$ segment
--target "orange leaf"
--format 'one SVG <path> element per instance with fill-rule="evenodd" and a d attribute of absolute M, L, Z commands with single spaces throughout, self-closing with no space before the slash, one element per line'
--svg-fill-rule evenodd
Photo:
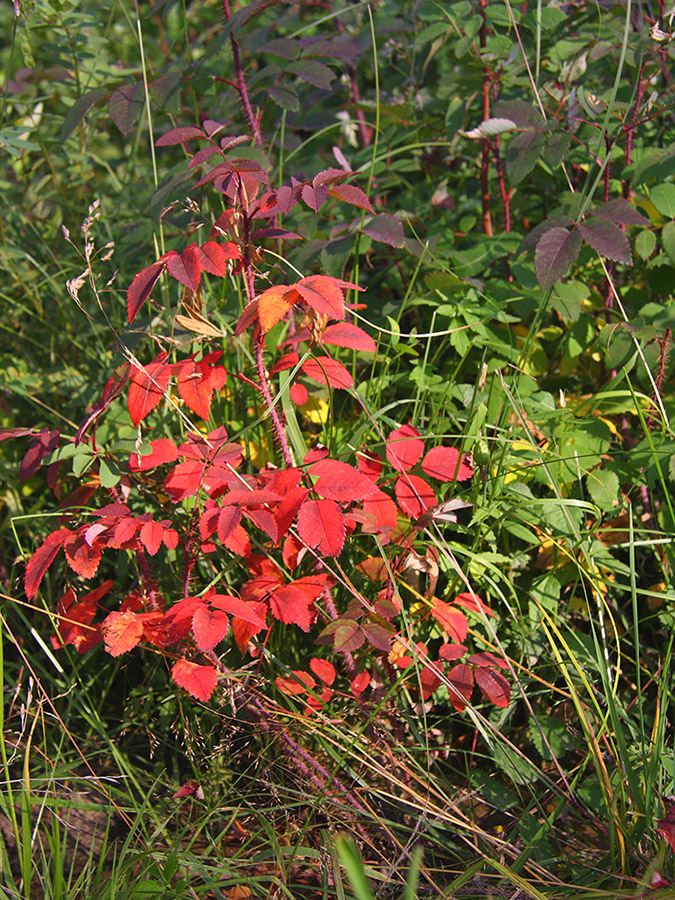
<path fill-rule="evenodd" d="M 101 626 L 106 651 L 111 655 L 116 657 L 134 648 L 141 640 L 143 633 L 143 626 L 136 614 L 130 611 L 123 612 L 113 611 L 105 618 Z"/>

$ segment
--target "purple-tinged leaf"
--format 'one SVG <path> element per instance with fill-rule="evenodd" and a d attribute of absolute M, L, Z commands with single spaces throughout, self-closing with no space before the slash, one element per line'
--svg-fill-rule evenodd
<path fill-rule="evenodd" d="M 69 109 L 64 119 L 58 139 L 62 142 L 66 140 L 75 128 L 84 118 L 90 108 L 109 96 L 110 92 L 107 88 L 97 88 L 80 97 Z"/>
<path fill-rule="evenodd" d="M 273 54 L 293 61 L 299 57 L 301 50 L 300 42 L 296 40 L 288 38 L 277 38 L 269 41 L 259 48 L 259 52 Z"/>
<path fill-rule="evenodd" d="M 579 230 L 586 243 L 603 256 L 609 259 L 626 264 L 632 264 L 632 255 L 628 238 L 614 222 L 594 216 L 579 225 Z"/>
<path fill-rule="evenodd" d="M 322 57 L 332 59 L 340 59 L 352 64 L 356 62 L 361 51 L 357 40 L 346 35 L 341 35 L 336 37 L 328 38 L 319 36 L 300 39 L 303 58 L 316 57 Z"/>
<path fill-rule="evenodd" d="M 505 157 L 507 174 L 512 185 L 517 185 L 532 171 L 538 160 L 544 144 L 544 135 L 538 131 L 528 131 L 516 135 L 509 143 Z"/>
<path fill-rule="evenodd" d="M 220 144 L 223 151 L 226 151 L 236 146 L 246 143 L 250 143 L 251 139 L 249 135 L 236 135 L 234 136 L 226 137 L 221 139 Z"/>
<path fill-rule="evenodd" d="M 324 90 L 329 90 L 332 82 L 336 77 L 335 73 L 328 67 L 324 64 L 315 60 L 305 59 L 301 59 L 290 63 L 287 69 L 294 74 L 318 88 Z"/>
<path fill-rule="evenodd" d="M 368 234 L 373 240 L 399 248 L 403 248 L 405 241 L 402 222 L 394 216 L 386 213 L 380 214 L 367 221 L 363 228 L 364 233 Z"/>
<path fill-rule="evenodd" d="M 626 199 L 615 199 L 602 203 L 593 210 L 593 215 L 620 224 L 628 226 L 649 226 L 649 220 L 628 203 Z"/>
<path fill-rule="evenodd" d="M 302 199 L 311 210 L 318 211 L 329 195 L 329 188 L 321 185 L 313 186 L 315 185 L 304 184 L 301 193 Z"/>
<path fill-rule="evenodd" d="M 313 178 L 312 183 L 315 187 L 322 185 L 333 185 L 338 182 L 343 181 L 347 174 L 344 170 L 336 168 L 329 168 L 321 171 Z"/>
<path fill-rule="evenodd" d="M 143 108 L 143 83 L 139 81 L 136 85 L 125 84 L 114 90 L 110 96 L 108 106 L 109 113 L 114 123 L 125 138 L 130 134 Z"/>
<path fill-rule="evenodd" d="M 279 106 L 284 109 L 294 112 L 299 112 L 300 108 L 300 104 L 297 94 L 291 89 L 286 87 L 282 87 L 278 85 L 272 85 L 267 90 L 268 96 Z"/>
<path fill-rule="evenodd" d="M 202 148 L 196 152 L 188 164 L 188 169 L 191 169 L 205 162 L 218 152 L 218 148 L 213 145 Z"/>
<path fill-rule="evenodd" d="M 270 228 L 259 229 L 252 233 L 252 239 L 255 241 L 259 241 L 264 239 L 285 240 L 300 240 L 303 238 L 298 234 L 279 227 L 268 227 Z"/>
<path fill-rule="evenodd" d="M 575 221 L 571 216 L 562 215 L 549 217 L 530 230 L 521 243 L 516 254 L 517 256 L 526 251 L 534 248 L 543 234 L 555 227 L 561 227 L 565 228 L 574 225 Z"/>
<path fill-rule="evenodd" d="M 535 254 L 535 269 L 538 282 L 543 289 L 549 289 L 567 273 L 579 254 L 582 242 L 581 236 L 577 230 L 570 231 L 562 227 L 553 227 L 545 232 L 539 240 Z"/>
<path fill-rule="evenodd" d="M 508 118 L 515 122 L 518 127 L 523 128 L 528 128 L 536 125 L 543 124 L 543 119 L 538 109 L 525 101 L 517 100 L 512 100 L 508 101 L 501 101 L 496 104 L 493 111 L 495 116 Z"/>
<path fill-rule="evenodd" d="M 202 123 L 202 127 L 204 131 L 209 138 L 213 138 L 217 133 L 223 130 L 227 127 L 228 123 L 224 123 L 209 119 L 205 119 Z"/>
<path fill-rule="evenodd" d="M 207 137 L 203 130 L 194 126 L 186 126 L 172 129 L 159 137 L 155 143 L 159 147 L 176 145 L 188 141 L 196 139 L 206 139 Z"/>
<path fill-rule="evenodd" d="M 547 136 L 544 157 L 552 168 L 556 168 L 562 161 L 569 149 L 571 142 L 571 134 L 564 132 L 555 132 Z"/>
<path fill-rule="evenodd" d="M 342 184 L 331 187 L 329 191 L 329 195 L 349 204 L 356 206 L 373 214 L 373 209 L 367 196 L 363 190 L 354 185 Z"/>

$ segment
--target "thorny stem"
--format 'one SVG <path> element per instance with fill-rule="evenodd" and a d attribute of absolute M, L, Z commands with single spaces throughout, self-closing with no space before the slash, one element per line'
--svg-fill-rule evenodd
<path fill-rule="evenodd" d="M 625 161 L 626 166 L 630 165 L 632 161 L 632 152 L 633 136 L 637 121 L 638 113 L 647 84 L 647 80 L 643 79 L 644 61 L 640 66 L 638 77 L 637 87 L 635 101 L 630 123 L 626 129 L 626 138 Z M 625 179 L 623 186 L 623 196 L 627 199 L 630 194 L 630 187 L 631 183 L 630 179 Z"/>
<path fill-rule="evenodd" d="M 655 404 L 657 399 L 657 394 L 660 394 L 662 385 L 665 377 L 668 355 L 668 347 L 672 334 L 671 328 L 667 327 L 662 339 L 656 339 L 660 347 L 659 365 L 659 369 L 655 379 L 655 390 L 653 396 Z M 651 411 L 646 420 L 646 426 L 650 431 L 653 423 L 653 416 Z"/>
<path fill-rule="evenodd" d="M 239 702 L 239 707 L 248 710 L 263 728 L 269 733 L 279 735 L 289 751 L 294 764 L 305 777 L 318 788 L 322 795 L 329 796 L 328 790 L 331 784 L 341 796 L 350 803 L 354 810 L 367 814 L 367 811 L 352 791 L 335 776 L 330 774 L 312 755 L 297 743 L 257 696 L 239 681 L 235 681 L 235 697 Z M 226 675 L 233 674 L 222 662 L 214 651 L 208 651 L 206 655 L 221 674 Z M 358 828 L 359 832 L 364 836 L 362 830 Z"/>
<path fill-rule="evenodd" d="M 481 184 L 482 216 L 484 233 L 489 237 L 493 237 L 493 231 L 490 207 L 489 172 L 491 149 L 489 138 L 483 138 L 482 143 L 481 170 L 480 178 Z M 482 111 L 483 121 L 490 118 L 490 92 L 492 76 L 490 70 L 484 62 L 482 78 Z M 482 20 L 479 33 L 479 44 L 481 48 L 485 48 L 487 35 L 486 14 L 487 0 L 480 0 L 479 7 Z"/>
<path fill-rule="evenodd" d="M 505 223 L 504 228 L 505 232 L 510 232 L 511 228 L 510 203 L 511 189 L 507 191 L 505 179 L 503 162 L 500 151 L 500 137 L 496 136 L 494 158 L 497 173 L 501 200 L 504 212 L 504 217 Z"/>
<path fill-rule="evenodd" d="M 256 145 L 262 144 L 262 138 L 258 122 L 253 112 L 247 90 L 240 56 L 238 44 L 232 32 L 230 34 L 230 41 L 233 53 L 233 57 L 234 65 L 237 77 L 237 87 L 245 112 L 249 125 L 250 130 Z M 222 0 L 223 11 L 228 22 L 231 18 L 231 13 L 229 0 Z"/>
<path fill-rule="evenodd" d="M 157 597 L 157 593 L 151 570 L 144 551 L 141 547 L 136 550 L 136 556 L 141 576 L 142 583 L 153 611 L 158 611 L 160 608 Z"/>
<path fill-rule="evenodd" d="M 264 334 L 258 334 L 255 339 L 256 357 L 256 362 L 261 389 L 267 411 L 273 423 L 286 465 L 290 467 L 294 467 L 294 461 L 289 447 L 284 428 L 272 399 L 267 378 L 263 357 L 264 339 Z"/>

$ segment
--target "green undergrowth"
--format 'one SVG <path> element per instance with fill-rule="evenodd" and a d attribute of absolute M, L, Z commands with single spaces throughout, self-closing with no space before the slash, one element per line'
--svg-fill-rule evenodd
<path fill-rule="evenodd" d="M 674 877 L 672 713 L 674 401 L 671 354 L 675 276 L 675 217 L 672 18 L 629 3 L 400 2 L 202 6 L 19 0 L 0 12 L 0 154 L 0 561 L 4 697 L 2 756 L 0 879 L 6 897 L 386 898 L 523 896 L 545 898 L 667 897 Z M 347 482 L 339 518 L 356 517 L 298 561 L 284 537 L 310 534 L 292 519 L 281 536 L 248 521 L 254 558 L 274 560 L 285 578 L 324 577 L 309 611 L 270 615 L 271 629 L 243 640 L 176 648 L 147 637 L 122 647 L 119 632 L 81 654 L 133 587 L 150 583 L 168 606 L 212 589 L 243 597 L 260 561 L 224 546 L 224 530 L 206 535 L 189 568 L 172 538 L 152 554 L 150 579 L 128 541 L 107 549 L 92 573 L 57 562 L 36 574 L 26 564 L 59 527 L 85 528 L 104 504 L 129 500 L 129 518 L 151 513 L 182 536 L 195 533 L 204 497 L 180 496 L 157 470 L 132 479 L 128 460 L 147 454 L 149 440 L 181 441 L 222 427 L 243 450 L 238 471 L 250 486 L 316 451 L 355 469 L 364 452 L 383 457 L 380 491 L 397 501 L 395 528 L 373 528 Z M 222 381 L 200 402 L 181 389 L 178 369 L 135 402 L 122 383 L 162 352 L 177 363 L 221 350 Z M 335 305 L 336 289 L 349 307 L 332 316 L 305 299 L 246 315 L 251 295 L 313 277 Z M 228 263 L 198 270 L 199 291 L 169 254 L 210 240 L 234 246 Z M 269 191 L 296 185 L 299 200 L 254 217 L 251 178 Z M 232 183 L 206 181 L 213 123 L 220 123 Z M 473 693 L 450 650 L 459 642 L 491 673 Z M 63 596 L 81 597 L 109 582 L 89 620 L 69 619 Z M 177 659 L 213 668 L 215 692 L 175 674 Z M 437 447 L 457 452 L 457 471 L 436 480 L 426 455 Z M 331 320 L 364 331 L 356 345 L 321 343 Z M 340 365 L 338 376 L 312 377 L 306 363 L 323 351 Z M 113 375 L 121 392 L 83 432 Z M 161 259 L 151 299 L 131 283 Z M 401 484 L 411 470 L 427 500 L 401 500 Z M 406 436 L 423 444 L 413 464 L 397 463 Z M 328 661 L 338 672 L 329 692 L 318 673 Z M 292 335 L 304 327 L 316 341 L 299 348 Z M 80 627 L 62 642 L 54 631 L 65 623 Z"/>

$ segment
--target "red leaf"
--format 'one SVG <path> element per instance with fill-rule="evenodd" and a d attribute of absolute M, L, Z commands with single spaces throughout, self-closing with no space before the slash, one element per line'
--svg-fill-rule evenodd
<path fill-rule="evenodd" d="M 110 613 L 102 622 L 101 627 L 106 651 L 111 655 L 116 657 L 133 649 L 141 640 L 143 633 L 143 626 L 141 621 L 134 612 L 128 611 L 122 612 L 116 611 Z"/>
<path fill-rule="evenodd" d="M 214 241 L 208 241 L 200 247 L 197 247 L 197 254 L 199 263 L 202 269 L 210 274 L 221 277 L 227 277 L 230 273 L 228 265 L 228 261 L 241 259 L 241 254 L 238 248 L 234 243 L 230 242 L 223 245 Z"/>
<path fill-rule="evenodd" d="M 351 375 L 347 369 L 338 362 L 327 356 L 318 356 L 315 358 L 306 360 L 302 366 L 302 370 L 305 375 L 321 384 L 327 384 L 336 389 L 347 389 L 353 387 L 353 380 Z"/>
<path fill-rule="evenodd" d="M 368 496 L 380 491 L 370 478 L 348 464 L 333 459 L 324 459 L 312 465 L 309 471 L 312 476 L 316 476 L 315 490 L 324 497 L 340 502 L 361 500 Z"/>
<path fill-rule="evenodd" d="M 276 588 L 270 598 L 270 609 L 275 618 L 284 623 L 297 625 L 306 633 L 317 615 L 314 606 L 315 597 L 297 584 L 292 583 Z"/>
<path fill-rule="evenodd" d="M 363 501 L 362 508 L 364 513 L 373 520 L 373 525 L 362 523 L 362 531 L 369 534 L 379 533 L 385 542 L 389 540 L 398 523 L 398 510 L 393 500 L 386 494 L 378 489 L 375 493 L 371 494 Z"/>
<path fill-rule="evenodd" d="M 297 292 L 287 285 L 276 285 L 265 290 L 257 297 L 257 316 L 263 331 L 268 332 L 288 313 L 298 298 Z"/>
<path fill-rule="evenodd" d="M 155 440 L 150 442 L 151 453 L 146 455 L 142 455 L 134 453 L 130 456 L 129 463 L 129 469 L 135 472 L 146 471 L 159 465 L 169 462 L 174 462 L 177 458 L 177 449 L 174 443 L 168 438 Z"/>
<path fill-rule="evenodd" d="M 246 558 L 250 555 L 251 549 L 250 539 L 247 533 L 240 524 L 223 541 L 224 546 L 232 552 L 242 557 Z"/>
<path fill-rule="evenodd" d="M 447 675 L 448 680 L 451 685 L 449 692 L 450 701 L 457 711 L 461 712 L 466 706 L 470 698 L 473 691 L 474 681 L 474 673 L 470 666 L 460 663 L 452 668 Z"/>
<path fill-rule="evenodd" d="M 367 196 L 364 191 L 356 186 L 344 184 L 342 185 L 336 185 L 329 190 L 329 195 L 352 205 L 356 206 L 373 214 L 373 209 Z"/>
<path fill-rule="evenodd" d="M 279 358 L 270 371 L 270 375 L 274 375 L 281 371 L 283 371 L 294 367 L 299 361 L 299 354 L 296 352 L 289 352 Z"/>
<path fill-rule="evenodd" d="M 238 618 L 259 629 L 266 627 L 266 622 L 257 611 L 259 604 L 254 602 L 247 602 L 234 596 L 217 594 L 214 593 L 208 597 L 209 603 L 214 607 L 223 610 L 233 616 Z"/>
<path fill-rule="evenodd" d="M 242 516 L 241 508 L 236 506 L 223 507 L 218 516 L 217 529 L 219 539 L 224 543 L 234 531 L 240 523 Z"/>
<path fill-rule="evenodd" d="M 321 343 L 334 345 L 365 352 L 375 352 L 377 348 L 374 340 L 361 328 L 351 323 L 343 322 L 339 322 L 326 327 L 322 333 L 321 338 Z"/>
<path fill-rule="evenodd" d="M 166 255 L 166 264 L 170 274 L 191 291 L 195 292 L 199 286 L 201 273 L 197 244 L 190 244 L 180 255 L 175 251 L 169 251 Z"/>
<path fill-rule="evenodd" d="M 136 427 L 161 401 L 167 389 L 171 375 L 171 366 L 166 364 L 167 353 L 161 352 L 154 361 L 139 370 L 135 369 L 130 380 L 128 399 L 128 408 L 133 423 Z"/>
<path fill-rule="evenodd" d="M 659 834 L 671 847 L 675 852 L 675 804 L 669 800 L 667 801 L 667 813 L 665 817 L 657 821 L 657 830 Z"/>
<path fill-rule="evenodd" d="M 364 692 L 370 683 L 371 679 L 370 672 L 362 671 L 352 680 L 350 685 L 352 693 L 356 696 L 358 696 Z"/>
<path fill-rule="evenodd" d="M 490 615 L 496 618 L 496 614 L 476 595 L 471 593 L 465 592 L 457 595 L 454 600 L 454 603 L 465 608 L 475 612 Z"/>
<path fill-rule="evenodd" d="M 438 480 L 446 482 L 455 480 L 463 481 L 472 477 L 473 471 L 470 459 L 466 455 L 461 458 L 458 449 L 439 446 L 431 449 L 425 455 L 422 461 L 422 468 L 426 474 Z"/>
<path fill-rule="evenodd" d="M 156 522 L 151 520 L 142 525 L 139 535 L 140 541 L 151 556 L 154 556 L 158 551 L 162 542 L 164 534 L 164 530 L 163 526 Z"/>
<path fill-rule="evenodd" d="M 200 597 L 187 597 L 174 604 L 166 613 L 164 617 L 164 621 L 169 630 L 169 641 L 174 642 L 180 640 L 188 635 L 191 629 L 194 615 L 197 610 L 204 602 Z"/>
<path fill-rule="evenodd" d="M 229 619 L 226 613 L 219 609 L 211 609 L 205 602 L 198 607 L 194 614 L 192 622 L 192 629 L 199 649 L 205 652 L 212 650 L 226 635 L 229 629 Z"/>
<path fill-rule="evenodd" d="M 206 139 L 207 135 L 200 129 L 194 126 L 185 126 L 171 129 L 157 139 L 155 145 L 158 147 L 174 145 L 195 139 Z"/>
<path fill-rule="evenodd" d="M 127 310 L 129 323 L 133 322 L 137 314 L 151 294 L 153 288 L 163 272 L 166 265 L 165 261 L 159 261 L 144 269 L 136 275 L 127 291 Z"/>
<path fill-rule="evenodd" d="M 465 645 L 456 643 L 448 643 L 441 646 L 439 650 L 439 656 L 445 660 L 453 660 L 463 657 L 467 652 L 467 648 Z"/>
<path fill-rule="evenodd" d="M 188 796 L 194 796 L 199 800 L 204 800 L 204 793 L 202 787 L 197 782 L 189 781 L 183 785 L 172 795 L 172 799 L 182 798 Z"/>
<path fill-rule="evenodd" d="M 344 297 L 343 291 L 340 286 L 340 281 L 328 276 L 317 275 L 304 278 L 293 286 L 302 299 L 319 314 L 335 319 L 343 319 L 345 314 Z"/>
<path fill-rule="evenodd" d="M 510 701 L 511 691 L 510 684 L 502 674 L 491 668 L 478 668 L 475 672 L 475 676 L 476 682 L 486 699 L 498 707 L 507 707 Z"/>
<path fill-rule="evenodd" d="M 437 500 L 433 490 L 425 480 L 417 476 L 407 474 L 398 478 L 395 487 L 397 501 L 402 511 L 414 519 L 419 518 L 426 510 L 436 506 Z"/>
<path fill-rule="evenodd" d="M 426 661 L 419 675 L 422 689 L 422 699 L 427 700 L 437 690 L 441 683 L 441 675 L 443 672 L 443 664 Z"/>
<path fill-rule="evenodd" d="M 386 456 L 393 468 L 401 472 L 406 471 L 416 465 L 424 451 L 424 442 L 420 436 L 420 432 L 409 424 L 392 431 L 386 443 Z"/>
<path fill-rule="evenodd" d="M 467 663 L 481 667 L 498 667 L 502 669 L 508 669 L 508 662 L 502 657 L 497 657 L 493 654 L 487 651 L 473 654 L 467 659 Z"/>
<path fill-rule="evenodd" d="M 381 456 L 368 450 L 361 449 L 357 455 L 357 464 L 359 471 L 376 481 L 382 473 L 383 465 Z"/>
<path fill-rule="evenodd" d="M 64 550 L 67 561 L 70 566 L 77 574 L 86 579 L 93 577 L 97 570 L 101 559 L 101 549 L 97 542 L 90 546 L 86 539 L 83 531 L 69 537 L 64 543 Z"/>
<path fill-rule="evenodd" d="M 215 668 L 209 665 L 199 665 L 181 658 L 173 667 L 171 671 L 173 680 L 195 698 L 204 702 L 209 700 L 217 684 L 217 674 Z"/>
<path fill-rule="evenodd" d="M 181 365 L 180 373 L 177 378 L 177 386 L 179 394 L 189 408 L 197 415 L 204 419 L 209 418 L 214 387 L 212 378 L 213 368 L 202 361 L 198 362 L 194 360 L 185 360 Z"/>
<path fill-rule="evenodd" d="M 310 667 L 316 676 L 325 684 L 329 686 L 333 684 L 336 676 L 336 671 L 333 664 L 326 660 L 318 658 L 312 658 L 309 663 Z"/>
<path fill-rule="evenodd" d="M 32 555 L 26 567 L 25 578 L 25 591 L 28 598 L 32 599 L 36 594 L 43 576 L 53 561 L 65 541 L 71 537 L 71 531 L 65 527 L 50 534 L 36 551 Z"/>
<path fill-rule="evenodd" d="M 303 406 L 308 400 L 308 391 L 304 385 L 297 383 L 290 387 L 289 392 L 289 396 L 294 403 L 299 406 Z"/>
<path fill-rule="evenodd" d="M 432 616 L 451 637 L 458 643 L 462 643 L 468 634 L 468 621 L 465 615 L 450 604 L 446 603 L 433 597 L 434 602 L 431 611 Z"/>
<path fill-rule="evenodd" d="M 297 521 L 298 532 L 302 540 L 309 546 L 317 550 L 322 554 L 328 556 L 338 556 L 343 546 L 345 535 L 345 523 L 341 510 L 335 501 L 328 499 L 320 500 L 308 500 L 302 506 L 298 514 Z"/>
<path fill-rule="evenodd" d="M 277 532 L 279 536 L 287 535 L 292 524 L 299 509 L 306 500 L 309 493 L 307 489 L 298 486 L 289 490 L 275 511 L 275 516 L 277 528 Z"/>

